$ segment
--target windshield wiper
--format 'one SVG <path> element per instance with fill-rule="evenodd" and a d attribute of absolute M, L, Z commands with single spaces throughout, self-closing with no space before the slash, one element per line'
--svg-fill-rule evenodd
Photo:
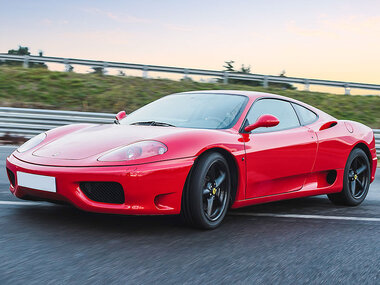
<path fill-rule="evenodd" d="M 131 125 L 141 125 L 158 126 L 162 126 L 175 127 L 175 125 L 169 124 L 169 123 L 153 121 L 141 121 L 137 122 L 131 123 Z"/>

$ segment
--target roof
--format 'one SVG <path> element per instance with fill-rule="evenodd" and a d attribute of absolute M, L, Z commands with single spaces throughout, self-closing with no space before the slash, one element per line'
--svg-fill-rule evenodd
<path fill-rule="evenodd" d="M 224 94 L 229 95 L 227 94 L 236 95 L 243 95 L 247 96 L 251 98 L 264 97 L 274 97 L 285 98 L 289 99 L 287 97 L 275 94 L 270 93 L 253 91 L 235 90 L 196 90 L 194 91 L 182 92 L 179 94 L 194 93 L 199 93 L 218 94 Z"/>

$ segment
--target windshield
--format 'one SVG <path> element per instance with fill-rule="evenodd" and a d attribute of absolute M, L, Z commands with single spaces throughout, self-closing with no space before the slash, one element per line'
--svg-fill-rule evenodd
<path fill-rule="evenodd" d="M 167 96 L 153 102 L 133 112 L 120 122 L 122 124 L 137 124 L 146 125 L 169 126 L 191 128 L 214 129 L 224 129 L 232 127 L 235 124 L 245 105 L 248 100 L 245 96 L 238 95 L 190 93 L 186 94 L 176 94 Z"/>

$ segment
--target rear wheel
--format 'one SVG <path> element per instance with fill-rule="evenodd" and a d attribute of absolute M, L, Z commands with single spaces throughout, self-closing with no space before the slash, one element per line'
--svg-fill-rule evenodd
<path fill-rule="evenodd" d="M 187 223 L 196 227 L 204 229 L 213 229 L 219 226 L 222 222 L 226 214 L 230 202 L 231 184 L 230 172 L 226 159 L 219 153 L 213 152 L 200 157 L 191 175 L 186 188 L 184 191 L 182 202 L 182 215 Z"/>
<path fill-rule="evenodd" d="M 329 194 L 328 197 L 334 204 L 342 205 L 355 206 L 361 204 L 364 200 L 367 195 L 369 189 L 370 181 L 370 166 L 369 161 L 367 156 L 363 150 L 357 148 L 352 151 L 347 161 L 344 172 L 343 183 L 343 190 L 339 193 Z"/>

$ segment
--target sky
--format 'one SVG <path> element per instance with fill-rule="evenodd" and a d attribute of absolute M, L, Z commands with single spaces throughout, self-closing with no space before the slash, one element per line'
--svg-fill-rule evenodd
<path fill-rule="evenodd" d="M 20 45 L 29 47 L 34 55 L 41 49 L 46 56 L 53 56 L 101 60 L 221 70 L 225 60 L 234 60 L 239 68 L 241 64 L 250 65 L 253 73 L 277 75 L 285 70 L 287 76 L 326 79 L 380 84 L 380 0 L 317 0 L 258 1 L 254 0 L 205 0 L 201 1 L 167 0 L 121 0 L 88 0 L 10 1 L 0 0 L 0 52 L 5 52 Z"/>

